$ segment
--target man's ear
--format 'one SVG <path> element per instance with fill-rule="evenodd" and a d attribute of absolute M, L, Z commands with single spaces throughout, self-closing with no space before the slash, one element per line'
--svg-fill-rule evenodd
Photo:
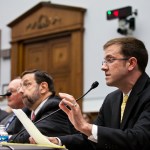
<path fill-rule="evenodd" d="M 42 94 L 48 91 L 48 86 L 47 82 L 42 82 L 40 85 L 40 90 L 41 94 Z"/>
<path fill-rule="evenodd" d="M 137 59 L 135 57 L 131 57 L 130 59 L 129 57 L 128 64 L 129 62 L 128 70 L 131 71 L 137 66 Z"/>

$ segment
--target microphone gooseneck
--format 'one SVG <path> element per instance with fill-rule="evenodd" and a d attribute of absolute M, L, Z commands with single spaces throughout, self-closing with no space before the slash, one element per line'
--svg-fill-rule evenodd
<path fill-rule="evenodd" d="M 1 96 L 11 96 L 13 94 L 11 92 L 7 92 L 7 93 L 0 95 Z"/>
<path fill-rule="evenodd" d="M 93 81 L 93 85 L 92 83 L 91 87 L 87 92 L 77 99 L 75 100 L 77 101 L 81 99 L 82 98 L 92 90 L 96 88 L 99 84 L 96 80 L 94 83 Z M 52 115 L 61 110 L 60 108 L 56 110 L 44 117 L 33 123 L 36 124 L 45 119 Z M 17 138 L 19 134 L 23 132 L 25 129 L 26 128 L 23 129 L 18 133 L 16 135 L 10 142 L 12 142 Z"/>
<path fill-rule="evenodd" d="M 84 97 L 85 95 L 89 93 L 92 89 L 96 88 L 99 84 L 96 80 L 94 83 L 93 81 L 93 85 L 92 83 L 91 87 L 87 92 L 77 99 L 75 100 L 77 101 Z M 58 109 L 44 117 L 35 122 L 36 123 L 37 123 L 43 120 L 44 119 L 46 119 L 48 117 L 61 110 L 60 108 Z"/>
<path fill-rule="evenodd" d="M 91 87 L 87 92 L 77 99 L 75 100 L 77 101 L 81 99 L 82 98 L 92 90 L 98 86 L 100 84 L 96 81 L 92 83 L 94 84 L 91 85 Z"/>
<path fill-rule="evenodd" d="M 85 95 L 89 93 L 92 89 L 96 88 L 99 84 L 96 80 L 94 83 L 93 81 L 93 85 L 92 83 L 91 87 L 87 92 L 77 99 L 75 100 L 77 101 L 84 97 Z M 43 120 L 44 119 L 46 119 L 48 117 L 61 110 L 60 108 L 58 109 L 44 117 L 35 122 L 36 123 L 37 123 Z"/>

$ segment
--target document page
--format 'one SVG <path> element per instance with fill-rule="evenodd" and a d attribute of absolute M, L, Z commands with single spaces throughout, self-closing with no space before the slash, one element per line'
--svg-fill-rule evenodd
<path fill-rule="evenodd" d="M 36 143 L 39 144 L 44 145 L 42 144 L 46 145 L 50 145 L 51 147 L 60 148 L 66 148 L 63 146 L 61 146 L 54 144 L 47 139 L 37 128 L 33 123 L 21 109 L 12 109 L 12 110 L 18 118 L 23 125 L 30 135 L 32 137 L 33 137 Z"/>

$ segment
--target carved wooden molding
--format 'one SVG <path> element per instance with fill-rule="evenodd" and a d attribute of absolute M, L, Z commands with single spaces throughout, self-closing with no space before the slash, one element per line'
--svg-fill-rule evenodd
<path fill-rule="evenodd" d="M 29 23 L 26 28 L 28 30 L 41 29 L 49 27 L 51 25 L 56 25 L 56 24 L 61 22 L 61 20 L 58 16 L 52 17 L 51 17 L 44 15 L 40 15 L 38 19 L 36 19 L 38 20 L 32 23 Z"/>

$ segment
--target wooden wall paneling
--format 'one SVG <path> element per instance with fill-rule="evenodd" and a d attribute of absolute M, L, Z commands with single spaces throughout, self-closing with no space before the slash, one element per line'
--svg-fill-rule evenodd
<path fill-rule="evenodd" d="M 34 43 L 29 43 L 25 45 L 24 44 L 25 53 L 25 57 L 24 55 L 25 61 L 25 63 L 24 70 L 33 69 L 38 69 L 47 71 L 48 70 L 47 65 L 48 67 L 47 62 L 48 64 L 47 58 L 48 60 L 47 47 L 47 40 L 46 42 L 42 41 L 38 42 L 40 41 L 38 41 Z"/>
<path fill-rule="evenodd" d="M 73 69 L 72 74 L 71 84 L 72 83 L 76 83 L 72 85 L 72 90 L 73 88 L 74 93 L 73 93 L 75 97 L 76 98 L 80 97 L 83 93 L 83 40 L 82 42 L 83 36 L 83 30 L 78 30 L 74 32 L 73 32 L 71 40 L 72 46 L 72 71 Z M 80 107 L 82 104 L 82 100 L 79 101 Z"/>
<path fill-rule="evenodd" d="M 11 76 L 13 79 L 16 75 L 20 75 L 20 73 L 27 69 L 35 69 L 35 68 L 47 71 L 54 79 L 56 89 L 57 93 L 60 92 L 64 92 L 72 94 L 76 98 L 80 97 L 83 93 L 83 33 L 83 29 L 84 17 L 85 9 L 77 7 L 66 6 L 62 5 L 58 5 L 47 2 L 41 2 L 35 6 L 19 17 L 15 20 L 8 24 L 12 31 L 12 39 L 11 58 L 11 62 L 12 72 Z M 82 105 L 82 101 L 79 101 L 80 105 Z"/>
<path fill-rule="evenodd" d="M 54 80 L 57 94 L 59 92 L 71 92 L 70 85 L 69 87 L 70 81 L 70 74 L 71 68 L 70 61 L 71 57 L 70 52 L 71 54 L 70 43 L 70 37 L 67 36 L 69 35 L 66 35 L 49 41 L 49 55 L 51 66 L 50 68 L 49 66 L 49 72 L 54 78 Z"/>
<path fill-rule="evenodd" d="M 70 46 L 71 45 L 70 41 L 70 37 L 66 36 L 62 36 L 64 37 L 60 37 L 53 40 L 49 40 L 51 41 L 49 42 L 51 46 L 50 45 L 50 49 L 49 49 L 52 66 L 50 67 L 53 67 L 49 69 L 51 69 L 53 74 L 58 73 L 62 73 L 68 71 L 68 70 L 70 67 L 70 58 L 71 60 L 70 55 L 71 51 Z"/>
<path fill-rule="evenodd" d="M 12 43 L 11 52 L 11 77 L 12 79 L 17 77 L 18 76 L 19 76 L 22 71 L 23 60 L 22 59 L 22 48 L 21 44 L 19 44 L 15 42 L 16 43 Z"/>

